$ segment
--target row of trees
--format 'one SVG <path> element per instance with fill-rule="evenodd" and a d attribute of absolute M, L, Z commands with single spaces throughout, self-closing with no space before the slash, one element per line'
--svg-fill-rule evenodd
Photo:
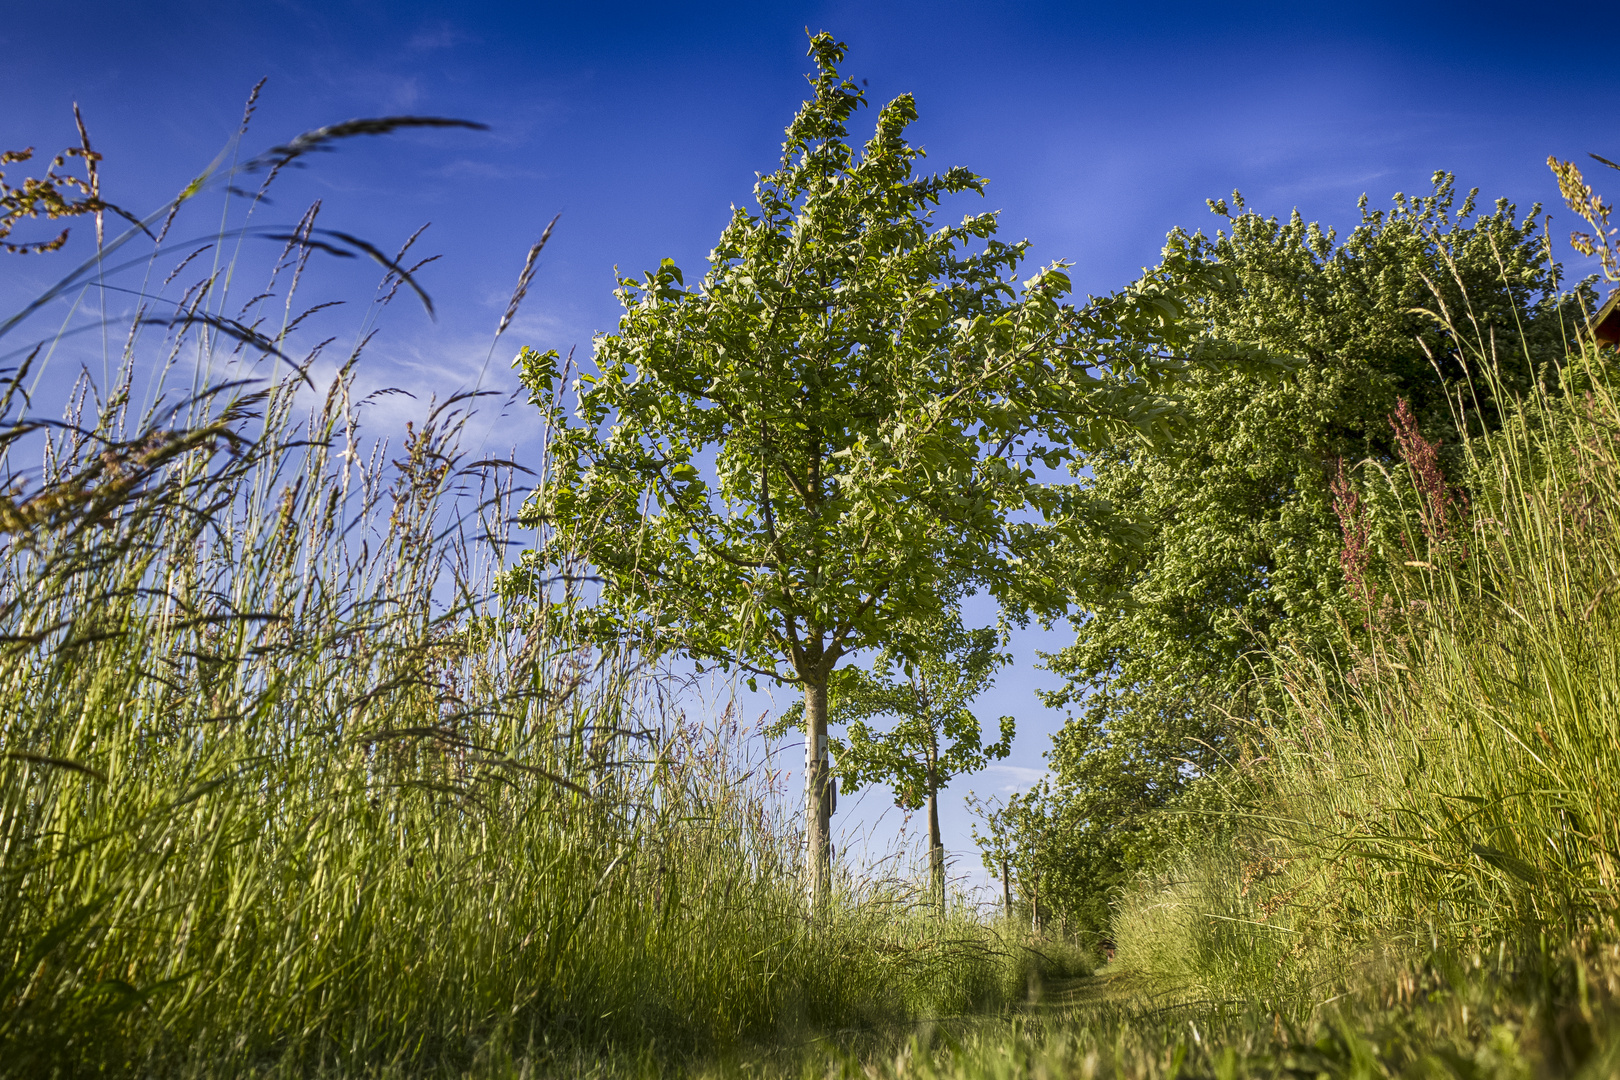
<path fill-rule="evenodd" d="M 1077 641 L 1046 661 L 1067 683 L 1046 702 L 1072 715 L 1051 753 L 1055 780 L 990 821 L 991 861 L 1016 868 L 1022 887 L 1081 925 L 1102 926 L 1107 888 L 1160 847 L 1171 807 L 1239 752 L 1234 723 L 1256 715 L 1253 650 L 1267 641 L 1319 642 L 1347 613 L 1332 489 L 1345 463 L 1395 460 L 1388 415 L 1404 399 L 1429 437 L 1455 446 L 1458 395 L 1469 396 L 1472 422 L 1489 424 L 1497 412 L 1430 312 L 1440 304 L 1498 338 L 1499 386 L 1521 388 L 1559 350 L 1557 277 L 1532 222 L 1501 202 L 1482 215 L 1439 174 L 1432 194 L 1369 210 L 1349 236 L 1220 201 L 1217 234 L 1172 232 L 1160 265 L 1120 293 L 1075 304 L 1061 262 L 1019 279 L 1028 244 L 1000 242 L 993 212 L 942 225 L 934 217 L 945 196 L 983 194 L 985 180 L 961 167 L 926 175 L 905 132 L 917 113 L 909 95 L 879 109 L 873 135 L 857 149 L 847 127 L 865 95 L 838 71 L 845 48 L 824 33 L 811 40 L 813 94 L 788 127 L 779 169 L 757 181 L 753 208 L 734 208 L 701 280 L 690 287 L 674 262 L 620 286 L 621 324 L 595 341 L 594 368 L 569 379 L 556 354 L 524 350 L 517 365 L 548 430 L 545 474 L 524 511 L 544 540 L 506 580 L 511 591 L 545 602 L 560 567 L 585 567 L 598 584 L 592 604 L 557 610 L 583 640 L 624 642 L 800 688 L 803 702 L 784 722 L 805 729 L 805 885 L 812 905 L 828 891 L 832 784 L 891 783 L 902 806 L 928 808 L 936 889 L 943 874 L 934 798 L 943 782 L 1008 751 L 1011 718 L 989 744 L 967 705 L 1003 660 L 997 631 L 962 627 L 959 602 L 973 591 L 992 595 L 1010 619 L 1071 619 Z M 882 735 L 870 725 L 881 714 L 905 718 Z M 829 740 L 829 720 L 845 724 L 845 740 Z"/>
<path fill-rule="evenodd" d="M 1580 305 L 1592 302 L 1590 281 L 1565 292 L 1534 208 L 1522 219 L 1504 200 L 1480 213 L 1474 191 L 1458 199 L 1451 175 L 1435 174 L 1429 195 L 1396 198 L 1387 212 L 1360 202 L 1360 224 L 1342 237 L 1295 214 L 1285 221 L 1249 210 L 1240 197 L 1209 204 L 1220 225 L 1214 236 L 1171 232 L 1158 269 L 1188 301 L 1187 319 L 1207 338 L 1288 360 L 1287 377 L 1267 380 L 1240 369 L 1205 367 L 1188 373 L 1176 396 L 1187 426 L 1172 446 L 1120 440 L 1089 456 L 1088 493 L 1128 510 L 1143 539 L 1129 550 L 1082 546 L 1072 551 L 1078 577 L 1117 581 L 1112 593 L 1083 599 L 1071 616 L 1075 643 L 1043 660 L 1066 681 L 1044 701 L 1071 714 L 1050 751 L 1053 780 L 992 813 L 982 840 L 993 859 L 1008 858 L 1032 894 L 1075 927 L 1105 932 L 1110 890 L 1191 836 L 1220 832 L 1242 791 L 1234 765 L 1265 751 L 1258 719 L 1272 714 L 1266 657 L 1275 649 L 1321 655 L 1365 626 L 1372 595 L 1346 560 L 1345 512 L 1351 504 L 1376 511 L 1376 489 L 1357 478 L 1374 474 L 1410 485 L 1413 448 L 1435 449 L 1434 476 L 1464 477 L 1461 440 L 1494 425 L 1532 381 L 1552 379 Z M 1483 353 L 1450 338 L 1448 322 L 1488 346 Z"/>

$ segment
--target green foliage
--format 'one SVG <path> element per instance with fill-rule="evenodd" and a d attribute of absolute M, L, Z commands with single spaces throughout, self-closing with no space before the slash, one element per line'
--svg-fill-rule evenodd
<path fill-rule="evenodd" d="M 1007 756 L 1015 733 L 1014 717 L 1000 717 L 998 740 L 985 744 L 981 724 L 967 704 L 992 687 L 996 669 L 1009 661 L 995 628 L 963 629 L 955 620 L 934 626 L 926 635 L 932 646 L 913 662 L 889 648 L 878 655 L 870 671 L 852 666 L 836 671 L 829 685 L 830 722 L 846 726 L 846 737 L 830 737 L 841 793 L 853 793 L 869 783 L 890 786 L 898 808 L 917 810 L 954 777 L 982 769 L 989 761 Z M 796 703 L 766 734 L 775 738 L 791 728 L 803 729 L 803 703 Z M 895 720 L 886 730 L 873 729 L 870 721 L 885 716 Z"/>
<path fill-rule="evenodd" d="M 1206 994 L 1326 995 L 1328 989 L 1391 985 L 1387 964 L 1496 954 L 1496 962 L 1542 969 L 1534 1008 L 1514 1033 L 1538 1025 L 1550 1075 L 1566 1075 L 1591 1049 L 1591 1029 L 1572 1040 L 1546 1021 L 1593 1023 L 1588 985 L 1614 985 L 1617 922 L 1613 747 L 1620 744 L 1615 568 L 1620 562 L 1620 421 L 1615 354 L 1584 329 L 1565 358 L 1516 402 L 1494 374 L 1498 340 L 1447 320 L 1451 346 L 1480 369 L 1502 411 L 1494 425 L 1479 424 L 1451 456 L 1454 483 L 1439 471 L 1438 456 L 1405 408 L 1397 410 L 1399 464 L 1388 470 L 1371 461 L 1339 490 L 1384 508 L 1390 527 L 1357 533 L 1349 513 L 1343 528 L 1365 539 L 1360 618 L 1345 622 L 1329 648 L 1278 647 L 1269 674 L 1277 703 L 1261 716 L 1266 757 L 1246 765 L 1249 790 L 1235 836 L 1223 845 L 1182 845 L 1162 873 L 1140 877 L 1125 894 L 1114 922 L 1123 960 Z"/>
<path fill-rule="evenodd" d="M 815 94 L 789 126 L 780 168 L 756 184 L 757 210 L 735 209 L 696 288 L 669 260 L 641 281 L 623 281 L 620 330 L 596 339 L 595 372 L 580 376 L 572 421 L 563 407 L 555 358 L 525 351 L 519 369 L 548 423 L 551 471 L 526 508 L 527 519 L 550 528 L 549 549 L 526 558 L 535 575 L 560 556 L 581 556 L 602 575 L 603 631 L 652 625 L 649 644 L 789 682 L 823 682 L 839 659 L 858 649 L 909 646 L 905 629 L 939 620 L 968 581 L 1008 595 L 1016 562 L 1039 549 L 1042 529 L 1008 523 L 1027 510 L 1058 519 L 1071 508 L 1068 490 L 1039 481 L 1024 460 L 1061 465 L 1092 421 L 1112 414 L 1101 390 L 1117 385 L 1058 355 L 1075 321 L 1060 268 L 1044 268 L 1020 287 L 1014 275 L 1028 244 L 995 241 L 995 214 L 972 215 L 953 227 L 933 224 L 934 209 L 945 195 L 982 192 L 984 180 L 959 167 L 931 177 L 913 174 L 921 151 L 904 140 L 916 108 L 906 95 L 881 109 L 875 134 L 858 153 L 848 142 L 847 122 L 865 97 L 836 71 L 844 50 L 824 34 L 813 41 Z"/>
<path fill-rule="evenodd" d="M 1001 651 L 1005 639 L 994 627 L 966 630 L 956 618 L 929 626 L 921 636 L 931 644 L 915 660 L 904 657 L 891 647 L 878 655 L 871 670 L 848 666 L 833 673 L 829 688 L 829 719 L 846 728 L 845 738 L 830 737 L 840 791 L 851 794 L 868 783 L 887 784 L 894 793 L 896 805 L 906 810 L 928 809 L 929 853 L 934 895 L 944 900 L 944 860 L 937 807 L 938 791 L 954 777 L 982 769 L 989 760 L 1007 757 L 1015 734 L 1014 717 L 1000 717 L 998 740 L 985 744 L 981 723 L 967 705 L 991 687 L 995 670 L 1011 659 Z M 798 703 L 766 733 L 772 737 L 804 724 L 803 706 Z M 895 720 L 887 730 L 875 730 L 869 722 L 885 715 Z"/>
<path fill-rule="evenodd" d="M 1088 822 L 1066 822 L 1063 817 L 1068 805 L 1054 795 L 1050 781 L 1044 778 L 1029 789 L 1007 797 L 982 800 L 971 791 L 966 802 L 978 818 L 971 831 L 991 878 L 1003 881 L 1003 904 L 1008 913 L 1025 920 L 1039 933 L 1056 913 L 1060 929 L 1092 944 L 1107 936 L 1109 892 L 1124 872 L 1110 852 L 1096 843 Z M 1062 873 L 1052 874 L 1052 867 L 1062 867 Z"/>
<path fill-rule="evenodd" d="M 1507 403 L 1530 386 L 1535 372 L 1561 357 L 1567 340 L 1561 316 L 1569 309 L 1531 215 L 1521 221 L 1505 202 L 1476 215 L 1473 193 L 1456 205 L 1450 176 L 1437 174 L 1432 195 L 1397 198 L 1389 212 L 1362 207 L 1362 222 L 1342 239 L 1317 224 L 1264 217 L 1235 200 L 1211 204 L 1224 226 L 1212 237 L 1173 231 L 1158 271 L 1189 297 L 1189 322 L 1207 343 L 1220 342 L 1289 361 L 1287 376 L 1267 378 L 1241 366 L 1205 366 L 1188 373 L 1180 392 L 1190 427 L 1168 447 L 1123 440 L 1088 456 L 1090 494 L 1127 510 L 1145 536 L 1137 549 L 1078 546 L 1070 555 L 1080 578 L 1117 582 L 1115 592 L 1085 606 L 1075 620 L 1076 643 L 1045 659 L 1069 684 L 1045 700 L 1073 714 L 1051 750 L 1059 801 L 1048 814 L 1068 845 L 1093 853 L 1067 872 L 1079 894 L 1117 879 L 1117 871 L 1150 865 L 1178 829 L 1204 830 L 1225 796 L 1205 783 L 1193 805 L 1185 802 L 1188 785 L 1240 763 L 1248 751 L 1236 735 L 1274 701 L 1252 666 L 1264 650 L 1281 644 L 1313 655 L 1338 635 L 1340 622 L 1362 620 L 1355 588 L 1347 588 L 1344 543 L 1332 489 L 1344 469 L 1368 460 L 1388 469 L 1401 459 L 1391 417 L 1403 399 L 1447 469 L 1460 464 L 1463 415 L 1475 434 L 1498 427 Z M 1458 347 L 1461 333 L 1495 344 L 1487 357 Z"/>
<path fill-rule="evenodd" d="M 886 783 L 894 790 L 896 806 L 917 810 L 955 776 L 980 770 L 989 761 L 1007 756 L 1015 733 L 1015 718 L 1004 716 L 999 719 L 999 739 L 985 744 L 980 723 L 967 704 L 993 686 L 994 670 L 1008 661 L 995 628 L 966 631 L 955 625 L 936 626 L 929 635 L 934 646 L 913 662 L 903 660 L 890 650 L 880 654 L 871 671 L 850 667 L 838 672 L 832 687 L 832 718 L 846 723 L 846 740 L 833 742 L 841 789 L 852 792 L 869 783 Z M 886 731 L 875 731 L 868 722 L 883 715 L 898 718 Z"/>
<path fill-rule="evenodd" d="M 1499 431 L 1468 444 L 1471 511 L 1460 537 L 1442 544 L 1420 499 L 1407 495 L 1405 548 L 1419 557 L 1385 559 L 1382 602 L 1370 614 L 1371 632 L 1351 637 L 1332 660 L 1292 652 L 1279 658 L 1286 701 L 1274 718 L 1269 779 L 1301 865 L 1323 864 L 1313 875 L 1331 895 L 1302 895 L 1300 910 L 1352 937 L 1364 923 L 1412 939 L 1439 939 L 1462 949 L 1536 929 L 1563 940 L 1591 930 L 1611 939 L 1616 931 L 1613 885 L 1620 839 L 1607 807 L 1613 795 L 1612 749 L 1620 738 L 1614 688 L 1620 681 L 1613 569 L 1620 556 L 1620 418 L 1611 353 L 1572 356 L 1563 374 L 1583 394 L 1533 397 Z"/>
<path fill-rule="evenodd" d="M 703 288 L 687 293 L 672 266 L 626 289 L 627 315 L 565 417 L 554 357 L 520 358 L 555 437 L 530 510 L 548 546 L 494 590 L 517 492 L 501 463 L 464 460 L 458 400 L 432 410 L 392 460 L 358 434 L 351 358 L 300 425 L 305 365 L 281 382 L 211 388 L 165 413 L 130 414 L 150 325 L 138 320 L 105 406 L 82 386 L 67 424 L 42 423 L 16 370 L 0 378 L 0 463 L 43 451 L 44 469 L 0 487 L 0 1072 L 9 1075 L 509 1075 L 675 1071 L 922 1078 L 993 1076 L 1613 1076 L 1620 1061 L 1620 931 L 1613 757 L 1620 740 L 1620 380 L 1613 352 L 1563 332 L 1566 303 L 1525 222 L 1450 208 L 1449 180 L 1347 238 L 1222 207 L 1232 236 L 1171 238 L 1163 265 L 1131 289 L 1076 311 L 1050 269 L 1021 292 L 989 218 L 933 230 L 930 208 L 977 177 L 911 178 L 907 102 L 890 105 L 859 160 L 841 140 L 860 93 L 836 74 L 839 47 L 818 37 L 818 95 L 794 123 L 782 172 L 762 182 L 761 215 L 738 214 Z M 976 582 L 1037 611 L 1086 597 L 1077 644 L 1053 662 L 1077 681 L 1053 699 L 1082 710 L 1053 750 L 1057 778 L 985 815 L 986 865 L 1010 868 L 1036 927 L 924 909 L 919 890 L 846 878 L 819 919 L 804 918 L 776 768 L 736 725 L 663 714 L 636 642 L 823 688 L 846 788 L 885 782 L 909 808 L 1008 748 L 1011 718 L 992 744 L 967 706 L 1005 660 L 995 631 L 962 629 L 954 604 Z M 222 277 L 209 273 L 156 351 L 213 362 L 284 363 L 304 316 L 226 321 Z M 1050 544 L 1125 509 L 1141 516 L 1141 547 Z M 1570 165 L 1557 165 L 1567 198 L 1590 218 L 1589 251 L 1607 252 L 1607 210 Z M 1091 980 L 1085 942 L 1037 932 L 1111 928 L 1125 969 Z M 1048 486 L 1020 458 L 1060 466 L 1101 441 L 1083 489 Z M 323 249 L 308 216 L 270 277 Z M 541 574 L 603 573 L 600 605 Z M 1200 425 L 1168 449 L 1170 388 Z M 867 646 L 879 651 L 871 672 L 836 663 Z M 1108 372 L 1067 363 L 1107 355 Z"/>

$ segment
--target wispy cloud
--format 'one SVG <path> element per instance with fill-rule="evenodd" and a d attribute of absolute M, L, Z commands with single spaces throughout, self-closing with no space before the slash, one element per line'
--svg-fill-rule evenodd
<path fill-rule="evenodd" d="M 442 20 L 422 25 L 406 43 L 405 47 L 408 52 L 422 53 L 452 48 L 457 45 L 476 42 L 476 38 L 462 29 Z"/>
<path fill-rule="evenodd" d="M 999 791 L 1012 792 L 1026 790 L 1042 780 L 1050 777 L 1050 770 L 1003 764 L 990 764 L 982 771 L 1002 782 Z"/>

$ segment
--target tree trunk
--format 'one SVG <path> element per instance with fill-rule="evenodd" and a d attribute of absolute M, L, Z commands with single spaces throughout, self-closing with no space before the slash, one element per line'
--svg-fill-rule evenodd
<path fill-rule="evenodd" d="M 832 808 L 831 778 L 827 760 L 827 687 L 824 681 L 819 684 L 805 683 L 806 764 L 805 769 L 805 860 L 807 901 L 813 913 L 825 903 L 830 889 L 831 873 L 830 818 Z"/>
<path fill-rule="evenodd" d="M 938 776 L 937 769 L 938 750 L 936 733 L 931 744 L 928 765 L 928 801 L 929 855 L 931 883 L 935 900 L 943 911 L 945 900 L 945 875 L 944 854 L 938 814 L 937 801 Z"/>
<path fill-rule="evenodd" d="M 1010 887 L 1010 873 L 1009 860 L 1004 857 L 1001 861 L 1001 870 L 1003 893 L 1004 915 L 1010 922 L 1013 912 L 1012 897 Z"/>
<path fill-rule="evenodd" d="M 1031 926 L 1032 932 L 1038 935 L 1041 930 L 1039 899 L 1039 873 L 1032 874 L 1031 885 Z"/>

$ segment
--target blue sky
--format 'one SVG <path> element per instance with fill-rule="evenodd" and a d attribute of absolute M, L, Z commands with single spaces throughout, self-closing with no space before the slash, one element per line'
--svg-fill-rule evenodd
<path fill-rule="evenodd" d="M 806 30 L 829 30 L 851 46 L 846 73 L 867 80 L 874 103 L 911 91 L 922 116 L 912 132 L 936 169 L 962 164 L 991 179 L 986 200 L 949 207 L 951 216 L 986 205 L 1002 210 L 1003 238 L 1031 238 L 1034 261 L 1070 260 L 1078 292 L 1109 292 L 1152 263 L 1171 226 L 1211 227 L 1204 200 L 1241 189 L 1255 208 L 1349 226 L 1361 193 L 1382 205 L 1397 191 L 1425 191 L 1436 168 L 1521 206 L 1556 201 L 1545 157 L 1620 156 L 1620 91 L 1598 5 L 1045 3 L 563 4 L 381 2 L 102 2 L 16 6 L 0 25 L 1 148 L 56 149 L 72 142 L 71 102 L 79 102 L 104 162 L 107 195 L 136 211 L 160 204 L 211 160 L 235 129 L 248 88 L 269 77 L 246 147 L 254 150 L 319 125 L 356 116 L 408 113 L 466 117 L 490 124 L 489 133 L 439 132 L 351 142 L 280 186 L 271 219 L 292 222 L 312 198 L 325 200 L 325 222 L 391 247 L 429 220 L 421 247 L 444 256 L 422 276 L 441 309 L 438 322 L 400 304 L 389 314 L 363 380 L 441 396 L 476 381 L 524 253 L 553 214 L 563 214 L 521 318 L 497 351 L 490 379 L 509 389 L 506 361 L 519 344 L 581 349 L 614 321 L 613 266 L 637 275 L 667 256 L 696 273 L 729 211 L 775 163 L 782 129 L 804 94 Z M 971 782 L 981 793 L 1028 780 L 1060 718 L 1042 714 L 1032 695 L 1034 647 L 1063 641 L 1031 632 L 985 713 L 1019 715 L 1022 729 L 1010 767 Z M 33 258 L 6 261 L 0 287 L 8 306 L 45 282 L 59 264 Z M 487 437 L 522 452 L 534 429 L 521 411 L 488 418 Z M 947 799 L 947 842 L 968 849 L 965 815 Z M 881 796 L 842 820 L 871 825 Z M 377 424 L 402 423 L 411 405 L 400 403 Z"/>

